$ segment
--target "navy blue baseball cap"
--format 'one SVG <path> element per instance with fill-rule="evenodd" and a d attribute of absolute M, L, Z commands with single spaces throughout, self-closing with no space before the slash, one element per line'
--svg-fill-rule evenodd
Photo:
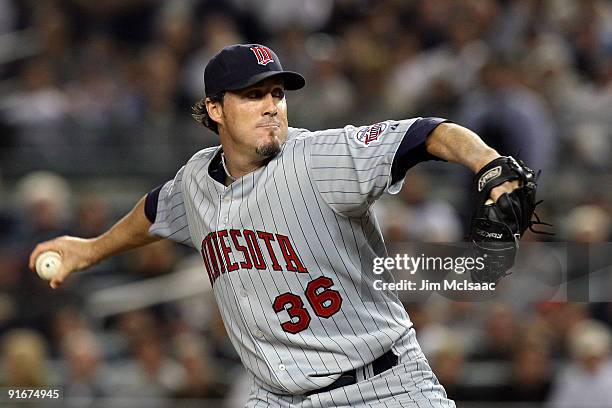
<path fill-rule="evenodd" d="M 277 55 L 268 47 L 257 44 L 230 45 L 224 48 L 208 62 L 204 72 L 205 92 L 206 96 L 217 95 L 222 92 L 243 89 L 272 76 L 282 77 L 285 90 L 296 90 L 305 86 L 305 78 L 298 73 L 284 70 Z"/>

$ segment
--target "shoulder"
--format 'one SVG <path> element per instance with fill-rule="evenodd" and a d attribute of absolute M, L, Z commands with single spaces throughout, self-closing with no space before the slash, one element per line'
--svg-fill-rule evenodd
<path fill-rule="evenodd" d="M 311 144 L 316 144 L 330 142 L 339 142 L 343 138 L 348 141 L 352 141 L 359 146 L 365 146 L 380 139 L 383 135 L 390 134 L 394 134 L 402 136 L 421 118 L 417 118 L 397 120 L 390 119 L 371 124 L 361 125 L 348 124 L 343 127 L 313 131 L 305 129 L 295 128 L 289 128 L 289 132 L 287 142 L 292 143 L 303 142 Z"/>
<path fill-rule="evenodd" d="M 212 160 L 220 148 L 222 146 L 213 146 L 201 150 L 197 152 L 188 160 L 187 165 L 196 165 L 206 163 Z"/>
<path fill-rule="evenodd" d="M 192 172 L 205 167 L 208 166 L 211 161 L 215 156 L 221 146 L 213 146 L 208 148 L 203 149 L 197 152 L 181 167 L 177 173 L 177 176 L 175 181 L 179 181 L 185 178 L 186 175 L 192 174 Z"/>
<path fill-rule="evenodd" d="M 288 129 L 288 133 L 286 142 L 294 142 L 298 140 L 302 140 L 311 136 L 314 132 L 310 130 L 302 128 L 297 128 L 289 127 Z"/>
<path fill-rule="evenodd" d="M 293 128 L 289 127 L 289 130 L 286 143 L 293 144 L 301 142 L 306 143 L 319 139 L 335 135 L 340 135 L 353 128 L 351 125 L 348 125 L 343 128 L 331 129 L 318 130 L 314 131 L 306 129 L 300 128 Z"/>

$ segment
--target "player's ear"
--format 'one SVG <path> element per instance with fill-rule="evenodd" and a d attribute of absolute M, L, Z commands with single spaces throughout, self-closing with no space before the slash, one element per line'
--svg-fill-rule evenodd
<path fill-rule="evenodd" d="M 222 123 L 223 113 L 223 106 L 221 101 L 212 99 L 207 97 L 205 101 L 207 111 L 210 118 L 214 121 L 218 123 Z"/>

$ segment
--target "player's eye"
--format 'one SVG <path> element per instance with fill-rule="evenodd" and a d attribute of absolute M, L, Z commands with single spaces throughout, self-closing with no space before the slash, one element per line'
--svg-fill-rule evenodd
<path fill-rule="evenodd" d="M 272 91 L 272 95 L 274 98 L 283 99 L 285 95 L 284 90 L 280 88 L 277 88 Z"/>
<path fill-rule="evenodd" d="M 257 99 L 261 98 L 263 94 L 261 91 L 262 90 L 255 89 L 247 92 L 246 97 L 250 99 Z"/>

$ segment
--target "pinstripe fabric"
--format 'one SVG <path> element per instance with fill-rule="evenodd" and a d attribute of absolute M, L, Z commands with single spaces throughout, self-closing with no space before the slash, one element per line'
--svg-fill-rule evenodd
<path fill-rule="evenodd" d="M 383 122 L 378 125 L 385 128 L 376 140 L 363 140 L 372 127 L 361 127 L 347 126 L 340 132 L 336 130 L 328 130 L 314 133 L 310 146 L 311 173 L 323 198 L 337 213 L 352 217 L 363 216 L 371 204 L 385 191 L 396 193 L 400 191 L 403 179 L 391 185 L 391 166 L 397 150 L 405 134 L 416 119 Z"/>
<path fill-rule="evenodd" d="M 416 120 L 390 121 L 368 127 L 353 127 L 315 132 L 292 128 L 279 154 L 266 165 L 224 187 L 209 175 L 209 163 L 220 151 L 220 147 L 207 148 L 197 153 L 160 191 L 156 219 L 150 231 L 161 236 L 188 242 L 202 253 L 204 278 L 208 274 L 231 341 L 257 385 L 251 406 L 301 406 L 306 401 L 313 406 L 352 405 L 358 395 L 360 401 L 372 401 L 379 393 L 382 399 L 404 390 L 399 377 L 407 384 L 424 382 L 422 397 L 408 393 L 415 399 L 429 396 L 426 380 L 397 375 L 374 383 L 371 378 L 349 392 L 340 391 L 305 399 L 300 394 L 332 384 L 342 372 L 357 369 L 363 380 L 372 376 L 371 368 L 364 367 L 393 347 L 401 354 L 419 348 L 415 338 L 407 336 L 412 325 L 395 293 L 374 291 L 371 283 L 374 278 L 370 266 L 374 257 L 386 256 L 386 250 L 378 224 L 370 206 L 383 192 L 398 193 L 404 179 L 392 184 L 390 175 L 394 156 L 405 134 Z M 340 298 L 316 304 L 316 297 L 334 291 Z M 403 364 L 417 372 L 428 372 L 411 359 Z M 322 281 L 326 286 L 311 286 Z"/>
<path fill-rule="evenodd" d="M 152 225 L 149 231 L 152 234 L 168 238 L 181 243 L 195 247 L 192 241 L 187 224 L 188 222 L 186 213 L 182 182 L 185 167 L 182 167 L 178 172 L 175 178 L 164 185 L 160 192 L 158 200 L 158 206 L 156 218 L 157 222 Z"/>
<path fill-rule="evenodd" d="M 399 363 L 394 367 L 376 376 L 371 376 L 352 385 L 307 397 L 278 395 L 265 391 L 257 382 L 246 406 L 251 407 L 290 407 L 313 408 L 352 407 L 393 407 L 416 408 L 456 408 L 455 403 L 447 398 L 445 391 L 436 378 L 416 341 L 414 329 L 410 329 L 397 341 L 393 348 L 394 352 L 399 352 Z"/>

